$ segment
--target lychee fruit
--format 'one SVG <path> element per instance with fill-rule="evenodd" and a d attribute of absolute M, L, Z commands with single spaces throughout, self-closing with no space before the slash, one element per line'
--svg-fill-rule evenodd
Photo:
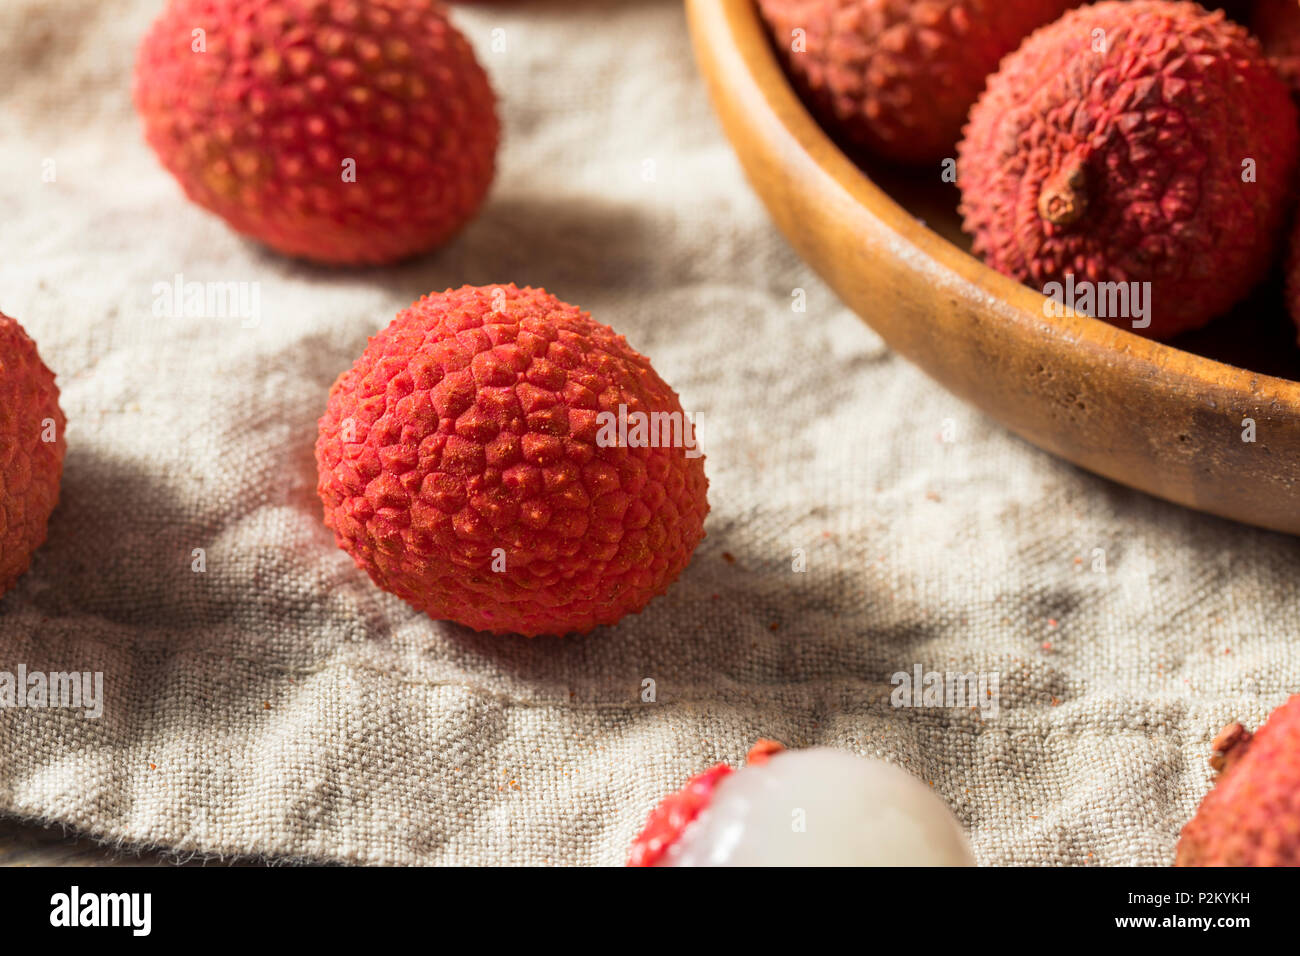
<path fill-rule="evenodd" d="M 828 128 L 853 145 L 863 147 L 884 158 L 903 163 L 927 163 L 952 156 L 966 116 L 999 61 L 1033 29 L 1058 17 L 1078 0 L 868 0 L 759 0 L 759 7 L 773 37 L 774 44 L 797 88 Z"/>
<path fill-rule="evenodd" d="M 973 250 L 997 270 L 1044 291 L 1075 288 L 1079 310 L 1151 337 L 1163 338 L 1204 325 L 1239 301 L 1270 269 L 1289 210 L 1300 139 L 1295 109 L 1285 86 L 1244 28 L 1194 4 L 1155 0 L 1109 1 L 1077 9 L 1031 35 L 1003 64 L 974 108 L 959 153 L 958 174 L 965 228 L 974 237 Z M 1137 296 L 1146 302 L 1142 316 L 1129 304 Z"/>
<path fill-rule="evenodd" d="M 444 6 L 434 0 L 172 0 L 144 37 L 137 60 L 135 98 L 149 143 L 192 200 L 222 217 L 235 229 L 285 254 L 331 264 L 379 264 L 397 261 L 439 246 L 466 224 L 481 204 L 492 181 L 499 134 L 494 94 L 466 39 L 449 23 Z"/>
<path fill-rule="evenodd" d="M 64 436 L 66 421 L 58 403 L 59 392 L 53 374 L 41 359 L 33 341 L 16 321 L 0 313 L 0 595 L 7 591 L 28 568 L 32 554 L 45 540 L 48 520 L 58 500 L 66 444 Z"/>
<path fill-rule="evenodd" d="M 508 286 L 461 288 L 423 297 L 371 340 L 360 358 L 332 387 L 316 449 L 325 519 L 340 545 L 377 584 L 437 619 L 448 619 L 478 630 L 529 636 L 585 632 L 639 611 L 678 577 L 704 534 L 707 482 L 693 424 L 675 393 L 621 336 L 543 290 Z"/>
<path fill-rule="evenodd" d="M 895 765 L 828 748 L 788 751 L 772 741 L 760 740 L 750 752 L 745 768 L 735 771 L 722 763 L 692 778 L 682 790 L 668 796 L 651 814 L 628 854 L 628 866 L 855 866 L 888 865 L 955 866 L 975 865 L 964 831 L 945 804 L 931 789 Z"/>
<path fill-rule="evenodd" d="M 1300 98 L 1300 0 L 1256 0 L 1250 19 L 1250 27 L 1260 42 L 1265 53 L 1295 96 Z"/>
<path fill-rule="evenodd" d="M 1278 707 L 1253 735 L 1237 722 L 1223 729 L 1211 745 L 1217 755 L 1210 762 L 1220 775 L 1181 834 L 1174 863 L 1179 866 L 1300 866 L 1300 694 Z"/>

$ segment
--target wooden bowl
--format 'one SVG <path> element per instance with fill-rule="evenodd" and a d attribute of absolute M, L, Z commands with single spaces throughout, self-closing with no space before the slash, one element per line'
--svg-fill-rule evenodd
<path fill-rule="evenodd" d="M 1092 472 L 1179 504 L 1262 527 L 1300 535 L 1300 383 L 1279 376 L 1300 373 L 1292 329 L 1275 287 L 1267 287 L 1208 330 L 1163 345 L 1089 317 L 1045 318 L 1043 295 L 987 268 L 964 249 L 953 188 L 936 185 L 937 169 L 924 181 L 876 168 L 867 175 L 828 137 L 794 92 L 774 54 L 752 0 L 686 0 L 696 55 L 720 120 L 754 188 L 791 244 L 843 300 L 896 350 L 953 392 L 1031 442 Z M 1244 441 L 1251 418 L 1256 441 Z"/>

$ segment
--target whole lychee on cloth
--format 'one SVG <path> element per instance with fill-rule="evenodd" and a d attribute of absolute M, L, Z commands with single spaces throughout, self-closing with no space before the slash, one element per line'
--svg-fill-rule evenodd
<path fill-rule="evenodd" d="M 897 766 L 826 747 L 789 751 L 772 740 L 759 740 L 748 754 L 745 767 L 735 770 L 721 763 L 690 779 L 680 791 L 668 795 L 651 813 L 629 852 L 628 866 L 968 866 L 975 862 L 962 828 L 946 805 L 930 788 Z"/>
<path fill-rule="evenodd" d="M 172 0 L 140 44 L 134 97 L 151 147 L 193 201 L 223 217 L 233 228 L 285 254 L 331 264 L 376 264 L 396 261 L 437 247 L 457 232 L 477 211 L 493 179 L 499 131 L 494 94 L 467 41 L 448 21 L 445 8 L 434 0 Z"/>
<path fill-rule="evenodd" d="M 1300 694 L 1278 707 L 1253 735 L 1237 722 L 1223 729 L 1211 745 L 1218 755 L 1210 761 L 1220 775 L 1189 823 L 1182 829 L 1175 860 L 1177 866 L 1300 866 Z"/>
<path fill-rule="evenodd" d="M 848 141 L 896 162 L 925 163 L 951 157 L 969 110 L 1002 57 L 1014 49 L 1030 31 L 1058 17 L 1078 0 L 757 0 L 777 50 L 803 96 L 828 126 Z"/>
<path fill-rule="evenodd" d="M 16 321 L 0 313 L 0 595 L 7 591 L 28 568 L 33 552 L 45 541 L 48 520 L 58 500 L 65 449 L 65 419 L 57 401 L 59 394 L 54 375 L 41 360 L 33 341 Z"/>
<path fill-rule="evenodd" d="M 585 632 L 639 611 L 678 577 L 704 534 L 707 482 L 693 427 L 674 392 L 622 336 L 543 290 L 507 286 L 462 288 L 421 298 L 372 339 L 358 362 L 333 385 L 316 446 L 320 497 L 337 542 L 378 585 L 426 613 L 480 630 L 529 636 Z"/>
<path fill-rule="evenodd" d="M 1076 9 L 1033 35 L 1003 62 L 972 112 L 957 164 L 964 222 L 975 252 L 994 268 L 1039 289 L 1088 283 L 1100 304 L 1103 293 L 1119 307 L 1091 313 L 1144 335 L 1162 338 L 1202 326 L 1237 303 L 1270 270 L 1290 208 L 1297 164 L 1297 117 L 1287 89 L 1246 29 L 1194 4 L 1144 0 L 1110 1 Z M 1123 301 L 1100 283 L 1149 283 L 1122 288 L 1149 301 L 1145 320 L 1123 313 Z"/>

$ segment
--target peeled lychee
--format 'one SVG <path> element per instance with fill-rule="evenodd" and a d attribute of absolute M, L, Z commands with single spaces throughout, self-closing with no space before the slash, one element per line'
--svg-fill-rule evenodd
<path fill-rule="evenodd" d="M 931 789 L 897 766 L 828 748 L 788 751 L 770 741 L 761 741 L 751 750 L 746 767 L 734 772 L 723 763 L 691 779 L 682 790 L 668 796 L 651 814 L 629 853 L 629 866 L 862 866 L 885 865 L 949 866 L 975 865 L 966 837 L 950 810 Z"/>
<path fill-rule="evenodd" d="M 436 619 L 449 619 L 478 630 L 534 635 L 585 632 L 639 611 L 678 577 L 704 533 L 707 482 L 693 427 L 673 391 L 622 337 L 544 290 L 509 286 L 453 289 L 421 298 L 372 339 L 361 358 L 333 385 L 316 448 L 325 518 L 338 543 L 378 584 Z"/>
<path fill-rule="evenodd" d="M 48 520 L 58 500 L 65 449 L 65 419 L 57 401 L 59 393 L 53 374 L 40 358 L 35 345 L 16 321 L 0 313 L 0 595 L 7 591 L 28 568 L 32 554 L 45 540 Z"/>
<path fill-rule="evenodd" d="M 1220 775 L 1189 823 L 1182 830 L 1176 853 L 1177 866 L 1300 866 L 1300 694 L 1278 707 L 1253 735 L 1238 723 L 1227 726 L 1211 745 L 1218 755 L 1210 761 Z"/>
<path fill-rule="evenodd" d="M 1000 60 L 1033 29 L 1056 18 L 1078 0 L 759 0 L 759 6 L 787 69 L 807 101 L 833 131 L 883 157 L 902 162 L 929 162 L 952 156 L 966 115 Z"/>
<path fill-rule="evenodd" d="M 149 143 L 192 200 L 221 216 L 234 228 L 286 254 L 334 264 L 385 264 L 434 248 L 456 233 L 477 211 L 493 179 L 499 132 L 494 95 L 466 40 L 448 21 L 444 6 L 432 0 L 175 0 L 167 5 L 145 37 L 138 55 L 135 97 Z"/>
<path fill-rule="evenodd" d="M 1146 0 L 1110 1 L 1076 9 L 1033 35 L 1005 61 L 974 108 L 959 154 L 958 175 L 966 230 L 974 237 L 973 250 L 994 268 L 1039 289 L 1087 286 L 1097 309 L 1078 309 L 1158 339 L 1201 326 L 1236 304 L 1270 269 L 1290 207 L 1298 152 L 1297 115 L 1287 89 L 1244 28 L 1194 4 Z M 1145 298 L 1148 313 L 1142 317 L 1123 305 L 1135 295 Z"/>

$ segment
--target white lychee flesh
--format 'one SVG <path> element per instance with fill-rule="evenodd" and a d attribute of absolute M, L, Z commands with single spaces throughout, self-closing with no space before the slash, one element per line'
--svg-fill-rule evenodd
<path fill-rule="evenodd" d="M 717 786 L 708 807 L 687 827 L 659 864 L 671 866 L 970 866 L 975 862 L 963 829 L 943 801 L 928 787 L 897 766 L 828 748 L 777 752 L 764 764 L 744 767 L 724 778 Z"/>

